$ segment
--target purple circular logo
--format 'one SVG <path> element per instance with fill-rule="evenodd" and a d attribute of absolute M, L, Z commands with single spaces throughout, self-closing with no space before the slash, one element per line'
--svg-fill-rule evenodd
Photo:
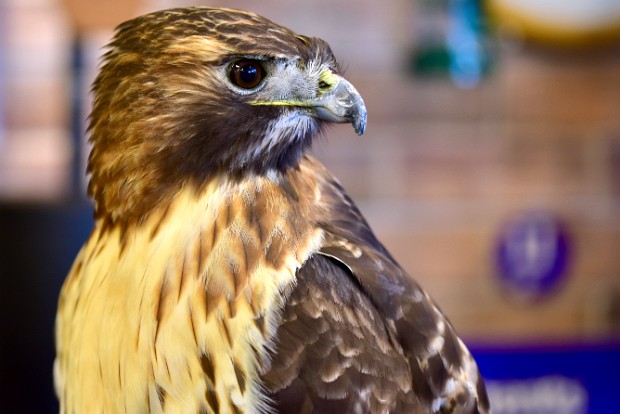
<path fill-rule="evenodd" d="M 568 238 L 560 220 L 551 214 L 546 212 L 537 211 L 521 213 L 510 219 L 501 230 L 497 252 L 497 261 L 502 284 L 510 293 L 530 299 L 536 298 L 549 293 L 559 285 L 565 275 L 568 261 L 569 251 Z"/>

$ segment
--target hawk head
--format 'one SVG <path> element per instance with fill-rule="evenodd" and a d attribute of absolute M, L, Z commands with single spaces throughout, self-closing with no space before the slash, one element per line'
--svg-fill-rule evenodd
<path fill-rule="evenodd" d="M 96 202 L 96 215 L 114 221 L 139 220 L 185 185 L 201 186 L 220 175 L 237 179 L 252 174 L 265 174 L 294 168 L 325 122 L 351 122 L 358 134 L 363 134 L 366 122 L 366 109 L 360 96 L 353 86 L 344 79 L 330 48 L 323 40 L 299 35 L 258 15 L 242 11 L 205 8 L 188 8 L 161 11 L 131 20 L 120 26 L 103 59 L 102 67 L 93 87 L 94 102 L 89 125 L 93 147 L 89 160 L 89 192 Z"/>

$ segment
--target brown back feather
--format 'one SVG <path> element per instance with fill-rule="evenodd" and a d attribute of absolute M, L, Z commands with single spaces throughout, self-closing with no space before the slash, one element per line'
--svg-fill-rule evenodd
<path fill-rule="evenodd" d="M 279 346 L 272 365 L 264 377 L 278 400 L 300 404 L 308 398 L 313 412 L 322 412 L 323 405 L 336 406 L 343 412 L 393 412 L 486 413 L 489 409 L 485 388 L 472 357 L 456 335 L 451 325 L 432 300 L 394 260 L 376 238 L 360 212 L 335 179 L 317 162 L 306 158 L 304 167 L 314 169 L 318 177 L 323 177 L 320 187 L 322 212 L 316 217 L 317 223 L 326 233 L 323 248 L 298 271 L 298 285 L 284 309 L 283 322 L 278 331 Z M 353 357 L 348 357 L 350 348 L 355 348 L 358 353 Z M 334 375 L 321 377 L 326 371 Z"/>

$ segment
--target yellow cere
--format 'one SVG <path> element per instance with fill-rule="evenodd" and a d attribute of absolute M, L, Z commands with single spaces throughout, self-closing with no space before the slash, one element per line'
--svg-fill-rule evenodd
<path fill-rule="evenodd" d="M 321 72 L 319 77 L 319 81 L 323 84 L 329 85 L 327 88 L 320 88 L 320 93 L 325 93 L 335 89 L 338 84 L 340 80 L 339 76 L 334 74 L 330 69 L 326 69 Z"/>

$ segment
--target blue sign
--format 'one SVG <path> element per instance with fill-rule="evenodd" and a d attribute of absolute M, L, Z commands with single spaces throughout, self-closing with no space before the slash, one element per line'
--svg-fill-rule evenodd
<path fill-rule="evenodd" d="M 528 212 L 519 214 L 508 221 L 501 231 L 497 251 L 497 262 L 502 285 L 510 293 L 530 299 L 539 297 L 552 291 L 558 286 L 566 272 L 569 254 L 569 245 L 567 235 L 560 220 L 549 213 L 543 212 Z"/>
<path fill-rule="evenodd" d="M 494 414 L 604 414 L 620 412 L 618 408 L 618 389 L 620 389 L 620 344 L 585 344 L 575 345 L 507 347 L 492 349 L 471 348 L 486 383 L 492 408 Z"/>

